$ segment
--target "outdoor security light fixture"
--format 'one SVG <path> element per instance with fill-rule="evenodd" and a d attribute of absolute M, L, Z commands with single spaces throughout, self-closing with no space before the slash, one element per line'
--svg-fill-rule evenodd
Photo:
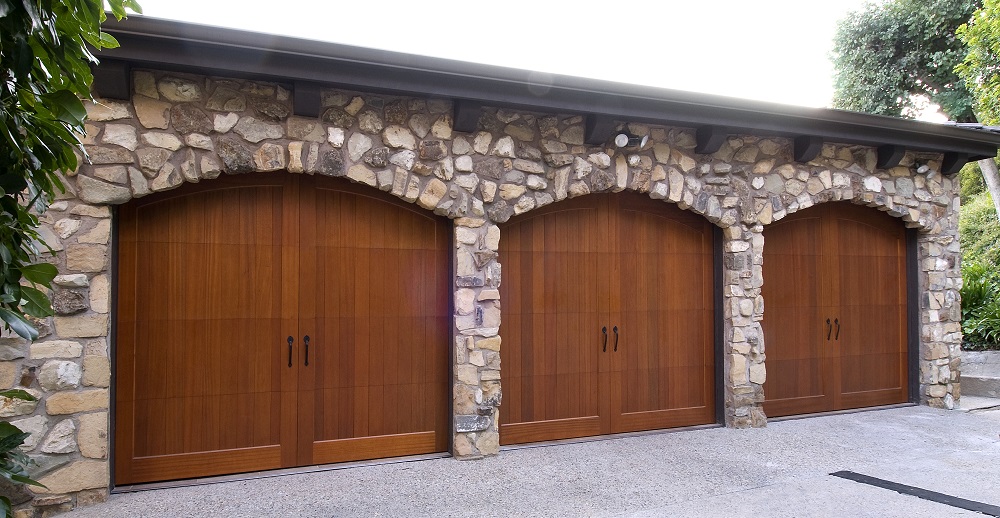
<path fill-rule="evenodd" d="M 636 147 L 640 148 L 646 145 L 649 139 L 648 135 L 640 137 L 634 135 L 627 131 L 622 131 L 615 136 L 614 141 L 615 146 L 620 148 L 631 147 Z"/>

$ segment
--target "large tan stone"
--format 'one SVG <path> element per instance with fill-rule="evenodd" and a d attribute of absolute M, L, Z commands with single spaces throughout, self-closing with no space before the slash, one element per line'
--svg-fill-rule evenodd
<path fill-rule="evenodd" d="M 79 357 L 84 347 L 77 342 L 65 340 L 54 340 L 52 341 L 40 342 L 32 343 L 30 347 L 30 359 L 57 358 L 72 358 Z"/>
<path fill-rule="evenodd" d="M 67 338 L 86 338 L 102 336 L 106 334 L 108 330 L 108 316 L 99 314 L 84 314 L 75 316 L 58 316 L 54 318 L 54 322 L 56 331 L 60 337 Z"/>
<path fill-rule="evenodd" d="M 739 354 L 731 354 L 730 373 L 730 380 L 733 385 L 745 385 L 748 381 L 747 357 Z"/>
<path fill-rule="evenodd" d="M 77 186 L 79 190 L 79 198 L 86 203 L 99 204 L 118 204 L 123 203 L 131 198 L 131 193 L 128 187 L 108 183 L 79 174 L 76 178 Z M 133 160 L 129 157 L 129 161 Z"/>
<path fill-rule="evenodd" d="M 110 300 L 109 289 L 109 284 L 108 277 L 102 274 L 94 277 L 91 281 L 91 284 L 89 297 L 91 310 L 98 313 L 108 313 Z"/>
<path fill-rule="evenodd" d="M 133 104 L 135 108 L 136 114 L 141 124 L 146 128 L 166 129 L 169 124 L 169 110 L 172 104 L 162 101 L 153 99 L 140 95 L 135 95 L 133 98 Z"/>
<path fill-rule="evenodd" d="M 109 486 L 108 463 L 104 461 L 90 460 L 80 460 L 43 477 L 39 481 L 47 488 L 32 488 L 35 492 L 43 494 L 60 494 L 71 493 L 88 489 L 95 489 Z"/>
<path fill-rule="evenodd" d="M 79 416 L 79 428 L 77 439 L 81 454 L 85 457 L 99 459 L 107 458 L 109 436 L 108 438 L 108 415 L 105 411 L 96 413 L 86 414 Z"/>
<path fill-rule="evenodd" d="M 107 259 L 107 246 L 103 245 L 77 245 L 68 247 L 66 263 L 68 269 L 83 272 L 99 272 L 106 269 Z"/>
<path fill-rule="evenodd" d="M 111 374 L 109 357 L 94 355 L 84 356 L 83 365 L 83 385 L 87 386 L 106 387 L 110 385 Z"/>
<path fill-rule="evenodd" d="M 95 410 L 106 410 L 109 405 L 109 394 L 107 389 L 95 389 L 76 392 L 58 392 L 51 395 L 45 400 L 47 413 L 51 415 L 59 415 L 70 414 Z"/>
<path fill-rule="evenodd" d="M 17 372 L 15 362 L 7 361 L 2 361 L 0 364 L 0 389 L 6 389 L 12 387 L 16 381 Z"/>
<path fill-rule="evenodd" d="M 109 219 L 105 219 L 98 221 L 94 228 L 78 236 L 78 242 L 88 244 L 107 244 L 110 238 L 111 222 Z"/>

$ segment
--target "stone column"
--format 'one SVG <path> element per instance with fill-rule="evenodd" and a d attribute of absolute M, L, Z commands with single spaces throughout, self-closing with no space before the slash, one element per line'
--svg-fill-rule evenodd
<path fill-rule="evenodd" d="M 766 419 L 761 407 L 763 400 L 763 384 L 766 378 L 763 336 L 760 324 L 763 314 L 763 300 L 761 296 L 763 239 L 761 225 L 737 224 L 724 229 L 723 252 L 723 284 L 724 336 L 723 357 L 717 361 L 725 361 L 724 389 L 726 426 L 743 428 L 766 426 Z"/>
<path fill-rule="evenodd" d="M 457 218 L 455 222 L 456 267 L 455 274 L 455 322 L 456 326 L 454 380 L 454 456 L 463 459 L 472 459 L 499 453 L 498 412 L 502 397 L 500 383 L 500 302 L 499 298 L 500 268 L 497 257 L 500 235 L 500 228 L 479 218 Z"/>

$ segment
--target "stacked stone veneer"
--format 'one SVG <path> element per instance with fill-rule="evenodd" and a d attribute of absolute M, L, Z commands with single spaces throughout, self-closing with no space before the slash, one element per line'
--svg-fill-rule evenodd
<path fill-rule="evenodd" d="M 454 455 L 465 459 L 498 453 L 503 358 L 499 301 L 501 224 L 513 216 L 568 198 L 599 192 L 636 191 L 700 214 L 723 229 L 724 353 L 725 420 L 728 427 L 764 426 L 762 385 L 765 380 L 765 346 L 760 324 L 766 304 L 761 296 L 763 228 L 786 215 L 825 201 L 845 200 L 876 207 L 919 229 L 920 400 L 929 405 L 951 408 L 959 396 L 960 288 L 957 180 L 939 174 L 941 155 L 908 153 L 900 165 L 888 170 L 875 169 L 876 151 L 870 147 L 826 144 L 815 161 L 794 163 L 789 139 L 732 135 L 715 154 L 697 155 L 693 129 L 630 124 L 632 132 L 651 136 L 645 149 L 624 151 L 605 146 L 584 146 L 584 117 L 486 109 L 474 134 L 453 130 L 450 101 L 404 98 L 331 90 L 322 91 L 322 115 L 311 119 L 292 115 L 291 90 L 278 84 L 150 71 L 134 71 L 132 101 L 103 100 L 90 107 L 85 144 L 91 160 L 67 176 L 67 191 L 43 217 L 43 235 L 57 253 L 51 260 L 61 269 L 52 292 L 57 316 L 41 323 L 42 337 L 32 345 L 7 335 L 0 350 L 0 383 L 4 388 L 24 384 L 41 399 L 38 403 L 1 402 L 0 416 L 33 433 L 24 448 L 39 464 L 35 473 L 51 490 L 36 497 L 35 506 L 68 506 L 104 499 L 109 483 L 109 309 L 112 206 L 189 182 L 209 181 L 223 174 L 313 174 L 340 177 L 385 191 L 453 220 L 455 228 L 454 325 Z"/>

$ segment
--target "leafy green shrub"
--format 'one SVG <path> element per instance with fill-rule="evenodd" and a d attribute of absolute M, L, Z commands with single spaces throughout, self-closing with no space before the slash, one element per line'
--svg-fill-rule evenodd
<path fill-rule="evenodd" d="M 26 468 L 31 461 L 19 448 L 30 434 L 23 431 L 7 422 L 0 422 L 0 476 L 16 484 L 26 484 L 41 487 L 45 486 L 27 476 Z M 0 396 L 31 401 L 37 400 L 34 396 L 22 390 L 11 389 L 0 391 Z M 0 508 L 6 518 L 13 518 L 13 513 L 10 499 L 5 495 L 0 495 Z"/>
<path fill-rule="evenodd" d="M 1000 266 L 1000 223 L 988 192 L 983 192 L 977 195 L 972 196 L 968 204 L 963 205 L 961 210 L 959 228 L 961 245 L 963 252 L 963 261 L 967 263 L 971 262 L 982 263 L 995 269 Z"/>
<path fill-rule="evenodd" d="M 1000 275 L 994 267 L 978 262 L 967 262 L 962 267 L 963 283 L 961 291 L 962 303 L 962 323 L 964 338 L 963 348 L 972 350 L 979 349 L 996 349 L 1000 340 Z"/>

